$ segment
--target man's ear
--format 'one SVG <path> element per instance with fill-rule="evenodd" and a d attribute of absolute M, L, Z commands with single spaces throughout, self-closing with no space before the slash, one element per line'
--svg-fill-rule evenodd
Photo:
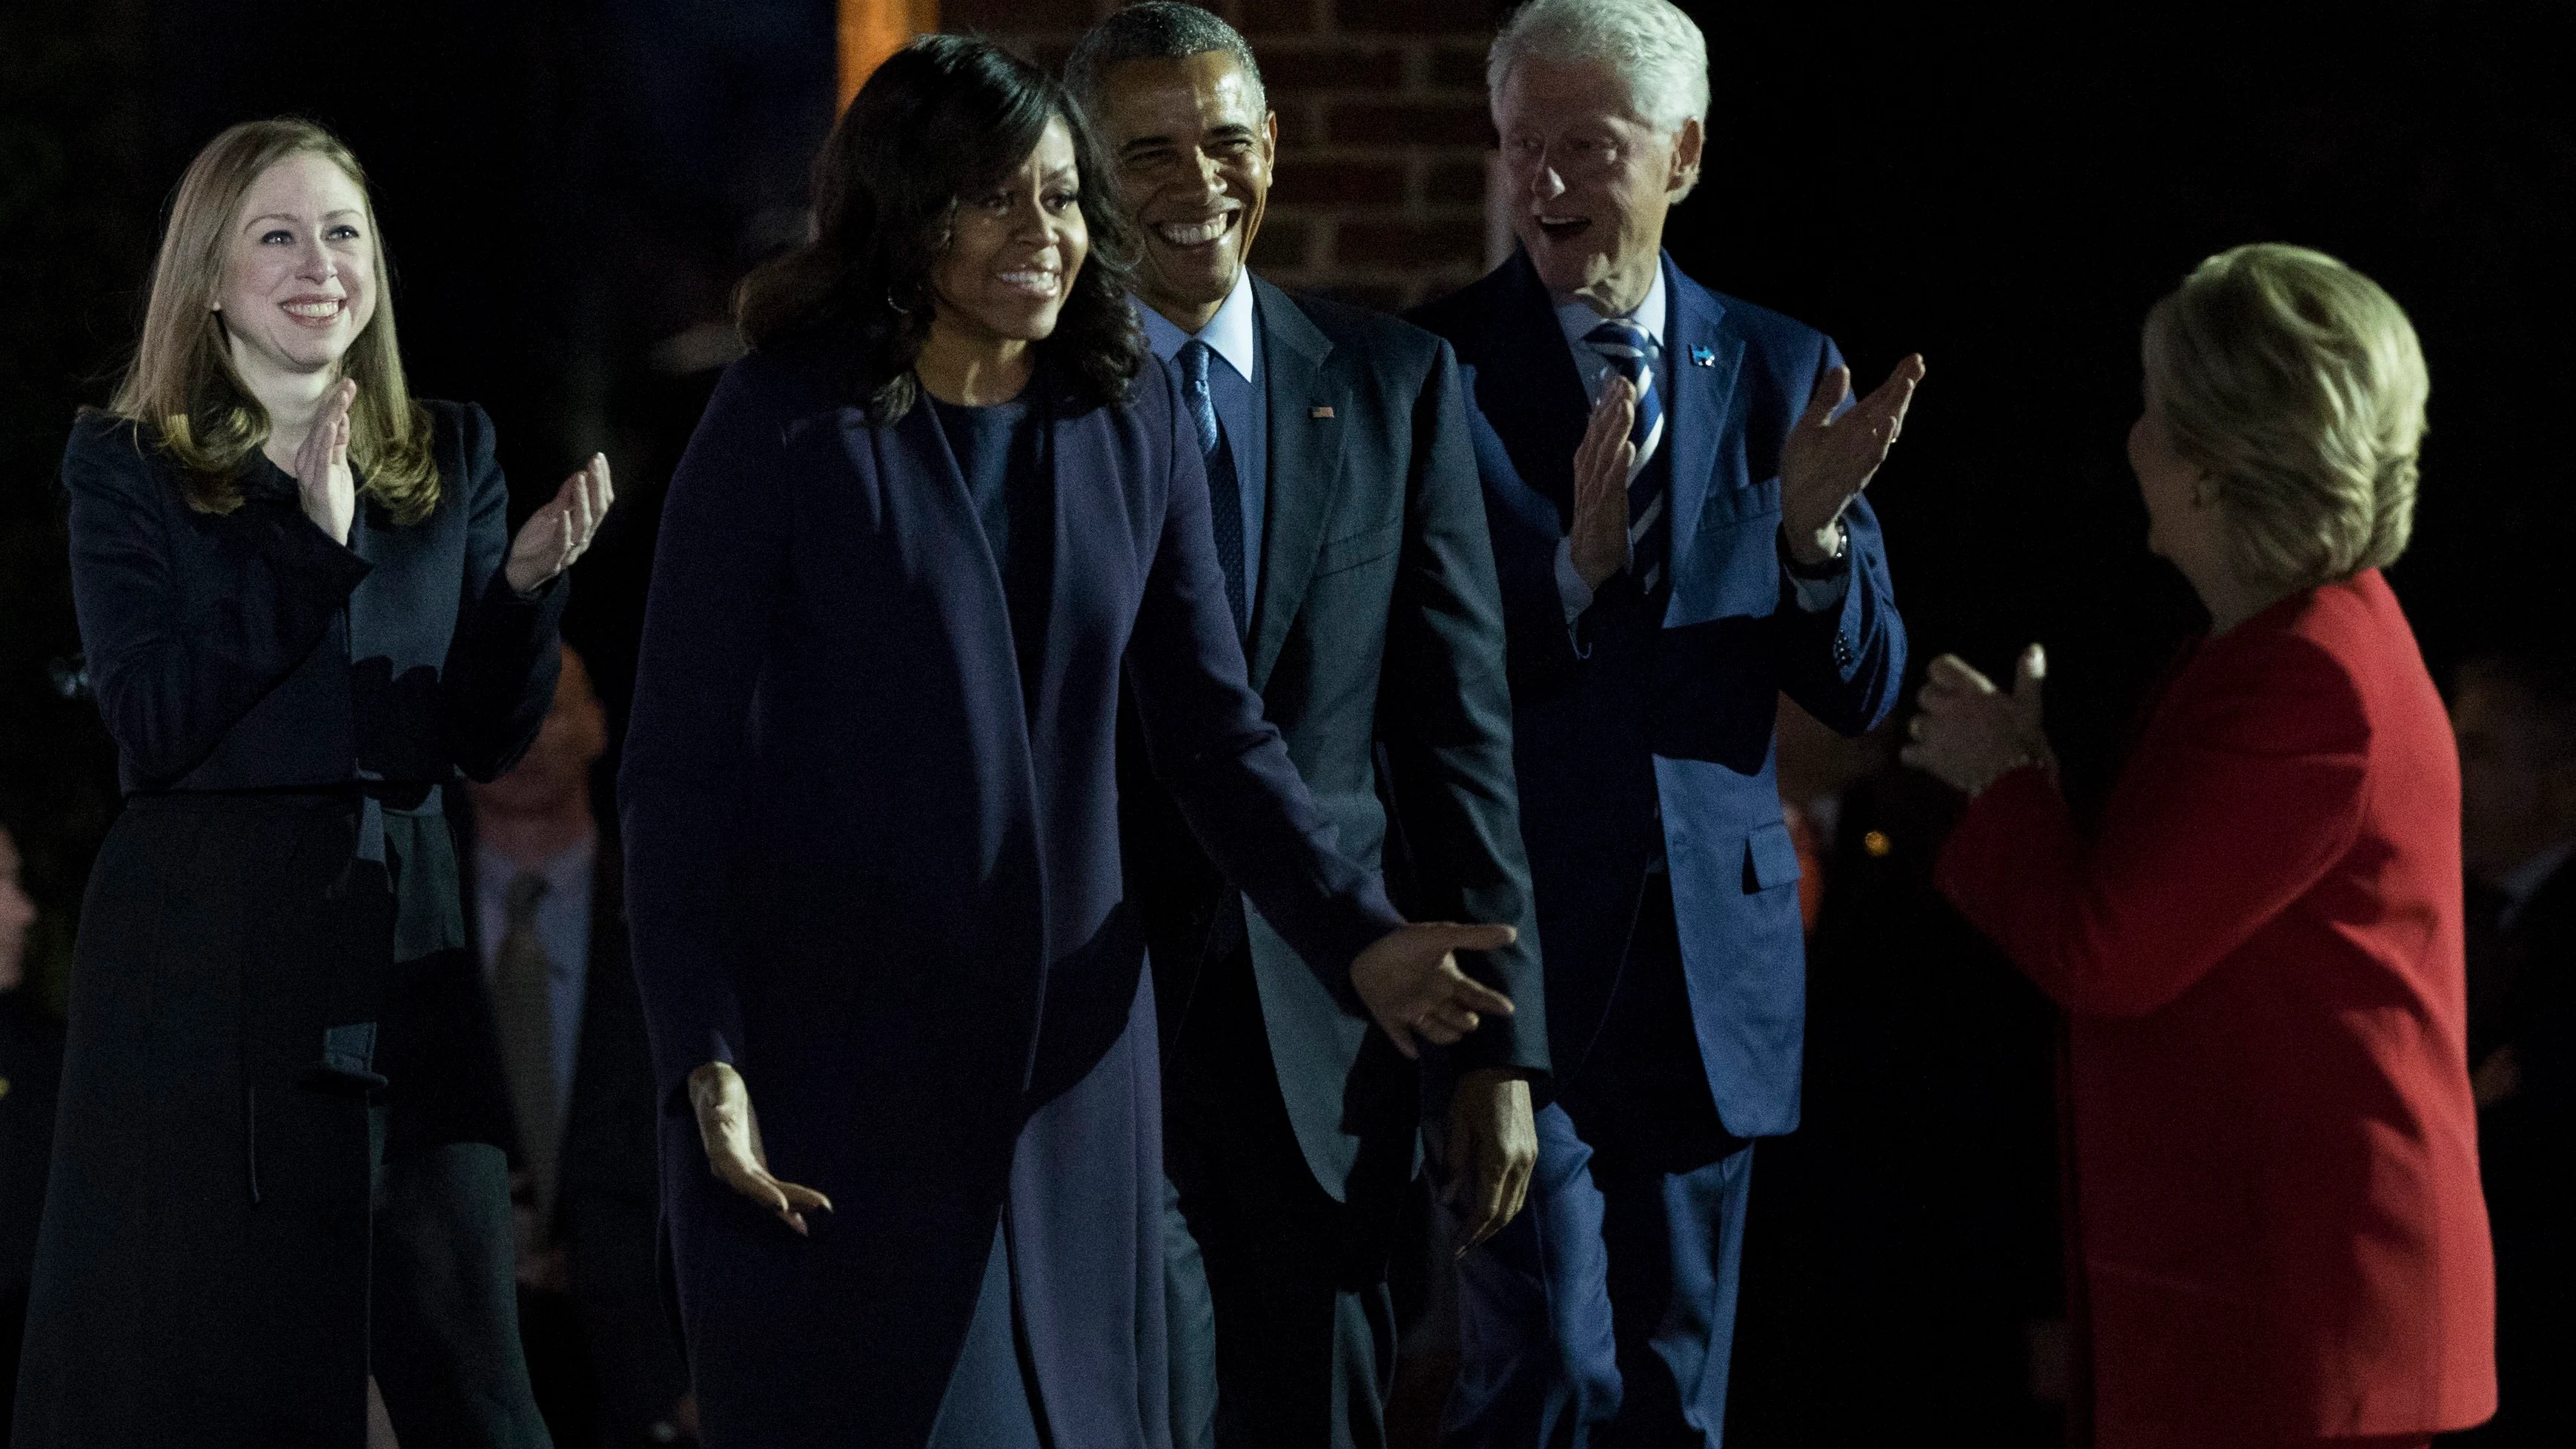
<path fill-rule="evenodd" d="M 1686 119 L 1675 133 L 1671 164 L 1666 188 L 1676 201 L 1694 189 L 1700 177 L 1705 141 L 1704 123 L 1698 118 Z"/>
<path fill-rule="evenodd" d="M 1278 136 L 1278 119 L 1275 111 L 1266 111 L 1262 128 L 1262 151 L 1265 168 L 1275 162 Z"/>

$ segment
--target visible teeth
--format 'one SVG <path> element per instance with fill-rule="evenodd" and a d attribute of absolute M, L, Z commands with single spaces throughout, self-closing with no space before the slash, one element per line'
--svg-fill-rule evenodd
<path fill-rule="evenodd" d="M 342 303 L 336 299 L 314 302 L 303 302 L 286 304 L 285 309 L 293 315 L 318 320 L 335 316 L 341 311 Z"/>
<path fill-rule="evenodd" d="M 1165 241 L 1178 246 L 1199 245 L 1213 240 L 1222 235 L 1229 229 L 1233 217 L 1231 213 L 1206 222 L 1183 224 L 1175 223 L 1162 225 L 1158 228 Z"/>
<path fill-rule="evenodd" d="M 1055 289 L 1056 273 L 1049 271 L 1016 271 L 1001 274 L 1001 279 L 1011 285 L 1034 291 L 1051 292 Z"/>

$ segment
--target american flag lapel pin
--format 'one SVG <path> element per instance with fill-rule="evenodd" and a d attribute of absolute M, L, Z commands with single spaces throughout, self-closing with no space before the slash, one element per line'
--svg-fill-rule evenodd
<path fill-rule="evenodd" d="M 1334 407 L 1327 405 L 1318 405 L 1310 408 L 1309 419 L 1331 419 L 1335 417 Z"/>

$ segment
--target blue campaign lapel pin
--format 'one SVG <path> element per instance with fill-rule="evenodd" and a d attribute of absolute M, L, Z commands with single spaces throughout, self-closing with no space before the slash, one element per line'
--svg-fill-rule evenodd
<path fill-rule="evenodd" d="M 1713 367 L 1716 354 L 1712 348 L 1694 345 L 1688 350 L 1692 364 L 1699 367 Z"/>

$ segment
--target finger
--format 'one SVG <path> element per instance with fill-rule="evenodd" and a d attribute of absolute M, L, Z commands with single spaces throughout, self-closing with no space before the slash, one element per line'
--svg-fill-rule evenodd
<path fill-rule="evenodd" d="M 1445 1001 L 1432 1003 L 1416 1020 L 1427 1028 L 1447 1032 L 1451 1041 L 1470 1035 L 1482 1024 L 1478 1012 L 1455 1003 Z"/>
<path fill-rule="evenodd" d="M 1450 1046 L 1462 1039 L 1468 1033 L 1457 1029 L 1446 1020 L 1433 1014 L 1427 1014 L 1415 1023 L 1415 1030 L 1419 1040 L 1438 1046 Z"/>
<path fill-rule="evenodd" d="M 1997 689 L 1988 678 L 1954 654 L 1945 654 L 1934 659 L 1927 668 L 1927 680 L 1955 689 L 1981 694 L 1993 694 Z"/>
<path fill-rule="evenodd" d="M 1517 927 L 1503 923 L 1469 923 L 1436 922 L 1421 924 L 1427 939 L 1437 940 L 1445 951 L 1485 951 L 1501 949 L 1517 941 Z"/>
<path fill-rule="evenodd" d="M 1487 1241 L 1502 1225 L 1506 1217 L 1502 1211 L 1507 1189 L 1507 1167 L 1503 1164 L 1489 1161 L 1481 1164 L 1470 1226 L 1462 1244 L 1461 1252 Z"/>
<path fill-rule="evenodd" d="M 1514 1014 L 1515 1008 L 1508 996 L 1463 974 L 1451 963 L 1446 968 L 1442 994 L 1434 1006 L 1442 1010 L 1467 1012 L 1471 1014 L 1484 1013 L 1507 1016 Z"/>
<path fill-rule="evenodd" d="M 594 455 L 593 465 L 594 517 L 602 523 L 614 500 L 614 490 L 609 462 L 603 453 Z"/>
<path fill-rule="evenodd" d="M 1823 427 L 1850 393 L 1850 373 L 1848 367 L 1838 365 L 1820 378 L 1807 409 L 1801 418 L 1799 426 L 1803 428 Z"/>
<path fill-rule="evenodd" d="M 801 1185 L 773 1179 L 774 1183 L 791 1206 L 800 1211 L 832 1211 L 832 1205 L 828 1198 L 818 1191 Z"/>
<path fill-rule="evenodd" d="M 2045 652 L 2041 645 L 2033 643 L 2024 650 L 2016 662 L 2015 676 L 2012 700 L 2019 713 L 2030 719 L 2038 718 L 2042 701 L 2047 668 Z"/>
<path fill-rule="evenodd" d="M 1381 1022 L 1381 1026 L 1399 1052 L 1409 1060 L 1419 1060 L 1419 1046 L 1412 1030 L 1402 1024 L 1390 1024 Z"/>

